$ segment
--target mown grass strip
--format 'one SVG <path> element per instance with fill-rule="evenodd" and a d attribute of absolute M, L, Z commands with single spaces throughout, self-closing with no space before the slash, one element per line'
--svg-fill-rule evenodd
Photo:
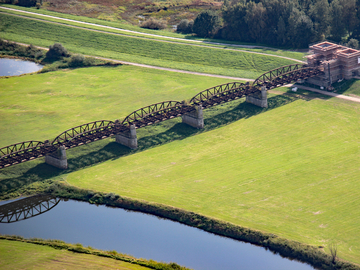
<path fill-rule="evenodd" d="M 174 44 L 114 35 L 95 32 L 27 19 L 4 14 L 0 14 L 0 25 L 3 38 L 14 37 L 18 37 L 15 41 L 24 42 L 29 42 L 41 46 L 47 46 L 54 42 L 60 42 L 71 51 L 91 55 L 101 56 L 147 64 L 155 64 L 155 65 L 181 69 L 182 66 L 187 70 L 202 72 L 201 67 L 210 67 L 212 71 L 219 74 L 228 73 L 226 69 L 239 70 L 237 73 L 243 74 L 250 78 L 255 78 L 264 72 L 285 65 L 290 64 L 295 62 L 280 58 L 232 51 L 224 51 L 216 49 L 199 47 L 195 47 L 178 44 Z M 232 74 L 222 74 L 225 75 L 234 76 L 233 71 L 228 72 Z M 18 40 L 22 37 L 27 37 L 27 39 Z M 43 40 L 42 44 L 39 44 L 39 40 Z"/>
<path fill-rule="evenodd" d="M 125 31 L 120 29 L 106 28 L 100 26 L 89 25 L 71 21 L 65 21 L 59 18 L 62 17 L 54 18 L 46 17 L 39 15 L 24 13 L 19 11 L 0 9 L 0 12 L 2 12 L 10 14 L 14 14 L 30 18 L 34 18 L 51 22 L 54 22 L 74 26 L 102 31 L 130 36 L 135 36 L 141 38 L 156 40 L 161 40 L 174 43 L 184 43 L 191 44 L 197 46 L 202 46 L 236 50 L 241 51 L 245 51 L 259 53 L 264 53 L 272 55 L 276 55 L 282 57 L 287 57 L 299 60 L 304 61 L 303 53 L 287 51 L 277 49 L 263 48 L 249 48 L 243 47 L 239 48 L 230 44 L 221 45 L 214 43 L 210 42 L 206 42 L 202 45 L 202 44 L 198 42 L 194 43 L 194 41 L 183 39 L 171 40 L 171 39 L 159 36 L 153 36 L 145 35 L 140 32 L 137 33 Z M 97 24 L 102 23 L 100 20 Z"/>

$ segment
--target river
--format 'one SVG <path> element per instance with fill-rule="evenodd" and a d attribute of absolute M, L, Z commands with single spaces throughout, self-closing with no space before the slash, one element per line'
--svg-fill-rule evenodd
<path fill-rule="evenodd" d="M 0 223 L 0 234 L 19 235 L 27 238 L 34 237 L 46 239 L 58 239 L 70 243 L 80 243 L 85 246 L 91 246 L 98 249 L 107 250 L 115 250 L 120 253 L 125 253 L 140 258 L 152 259 L 157 261 L 172 262 L 195 269 L 214 270 L 240 269 L 263 270 L 279 270 L 283 269 L 302 270 L 314 269 L 309 265 L 295 261 L 288 260 L 265 249 L 251 244 L 219 236 L 169 220 L 159 218 L 155 216 L 121 209 L 94 205 L 87 203 L 70 200 L 61 201 L 48 211 L 37 216 L 11 223 Z M 4 213 L 1 209 L 7 202 L 1 202 L 0 215 Z"/>

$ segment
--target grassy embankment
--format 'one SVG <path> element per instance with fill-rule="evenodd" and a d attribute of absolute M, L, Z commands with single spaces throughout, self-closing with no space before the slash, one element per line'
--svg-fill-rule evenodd
<path fill-rule="evenodd" d="M 115 194 L 176 207 L 218 219 L 315 246 L 324 246 L 327 253 L 330 242 L 337 245 L 340 258 L 360 264 L 360 242 L 356 232 L 360 230 L 359 207 L 359 123 L 360 105 L 336 99 L 311 99 L 311 95 L 305 99 L 293 96 L 273 95 L 269 98 L 270 109 L 262 109 L 237 101 L 205 111 L 205 131 L 197 131 L 182 124 L 176 119 L 138 130 L 140 149 L 133 151 L 117 145 L 110 139 L 69 150 L 69 170 L 61 171 L 42 163 L 41 159 L 1 170 L 1 193 L 5 195 L 10 192 L 35 189 L 59 179 L 78 187 Z M 190 97 L 199 91 L 225 80 L 147 70 L 123 66 L 116 68 L 92 68 L 5 79 L 1 80 L 1 106 L 1 141 L 12 143 L 15 136 L 18 140 L 45 139 L 54 137 L 64 129 L 89 121 L 105 118 L 121 118 L 133 110 L 151 103 L 168 99 L 182 100 Z"/>
<path fill-rule="evenodd" d="M 90 269 L 105 269 L 136 270 L 157 269 L 161 270 L 182 269 L 188 269 L 172 263 L 160 263 L 149 260 L 137 259 L 128 255 L 120 254 L 115 251 L 103 251 L 95 249 L 91 247 L 84 247 L 80 244 L 67 244 L 62 241 L 54 240 L 28 239 L 24 239 L 20 237 L 8 236 L 0 236 L 0 269 Z"/>
<path fill-rule="evenodd" d="M 304 59 L 304 53 L 281 49 L 257 46 L 259 44 L 246 44 L 238 42 L 221 40 L 199 38 L 192 35 L 186 35 L 174 32 L 146 29 L 124 23 L 118 21 L 116 22 L 106 21 L 98 19 L 55 12 L 42 9 L 28 8 L 19 6 L 2 4 L 1 6 L 19 10 L 15 11 L 0 9 L 0 12 L 19 15 L 46 20 L 50 22 L 58 22 L 64 24 L 105 31 L 115 33 L 119 33 L 131 36 L 141 37 L 153 39 L 172 41 L 197 45 L 202 45 L 198 42 L 204 42 L 204 45 L 221 48 L 228 48 L 248 51 L 253 52 L 257 52 L 270 54 L 297 59 L 303 61 Z M 61 19 L 68 19 L 72 20 L 117 28 L 118 29 L 111 29 L 92 25 L 88 25 L 75 22 L 67 21 Z M 253 48 L 241 47 L 237 47 L 237 45 L 253 45 L 258 47 Z M 18 11 L 25 11 L 36 13 L 39 15 L 28 14 Z M 59 19 L 46 17 L 41 15 L 47 15 L 57 17 Z M 215 43 L 226 43 L 226 45 L 220 45 Z M 136 31 L 136 33 L 129 32 L 125 30 Z M 168 38 L 177 38 L 177 40 L 172 40 Z M 151 34 L 157 36 L 150 36 L 146 34 Z"/>
<path fill-rule="evenodd" d="M 0 13 L 0 33 L 2 38 L 14 41 L 34 44 L 40 46 L 48 46 L 56 42 L 61 42 L 70 52 L 105 57 L 115 59 L 159 66 L 193 71 L 249 78 L 256 78 L 264 72 L 285 65 L 294 63 L 293 61 L 281 58 L 237 51 L 230 51 L 213 48 L 208 48 L 148 40 L 125 36 L 119 36 L 80 29 L 17 17 Z"/>

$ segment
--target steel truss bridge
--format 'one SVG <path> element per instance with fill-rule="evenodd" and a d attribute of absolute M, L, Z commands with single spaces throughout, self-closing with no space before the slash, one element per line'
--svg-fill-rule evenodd
<path fill-rule="evenodd" d="M 102 120 L 88 123 L 74 127 L 63 132 L 51 141 L 27 141 L 6 146 L 0 149 L 0 169 L 6 167 L 41 157 L 54 152 L 61 146 L 65 146 L 66 149 L 78 146 L 102 139 L 107 138 L 119 133 L 127 132 L 132 125 L 139 128 L 177 117 L 193 111 L 199 106 L 203 108 L 207 108 L 244 97 L 244 96 L 257 93 L 263 86 L 267 90 L 282 86 L 291 83 L 318 75 L 323 71 L 316 67 L 309 67 L 303 64 L 295 64 L 281 67 L 267 72 L 256 79 L 252 84 L 248 83 L 231 82 L 213 87 L 200 92 L 192 98 L 189 103 L 176 101 L 167 101 L 154 104 L 141 108 L 129 114 L 123 121 L 115 120 L 116 121 Z"/>
<path fill-rule="evenodd" d="M 37 195 L 30 197 L 26 198 L 3 205 L 0 206 L 0 223 L 11 223 L 27 219 L 39 215 L 48 211 L 55 207 L 60 201 L 60 199 L 49 195 Z"/>

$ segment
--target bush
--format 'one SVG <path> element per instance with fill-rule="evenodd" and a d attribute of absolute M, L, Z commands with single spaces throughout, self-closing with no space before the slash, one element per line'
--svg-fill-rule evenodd
<path fill-rule="evenodd" d="M 30 7 L 35 6 L 37 4 L 37 0 L 18 0 L 18 4 L 19 6 Z"/>
<path fill-rule="evenodd" d="M 177 32 L 180 32 L 185 34 L 192 33 L 193 29 L 193 25 L 194 23 L 192 20 L 190 21 L 186 19 L 182 19 L 184 20 L 181 20 L 179 24 L 177 26 Z"/>
<path fill-rule="evenodd" d="M 166 27 L 166 23 L 160 20 L 157 20 L 151 17 L 151 18 L 143 22 L 140 26 L 143 28 L 151 29 L 155 30 L 159 30 L 167 28 Z"/>
<path fill-rule="evenodd" d="M 352 39 L 354 38 L 350 39 L 348 43 L 344 44 L 347 46 L 351 48 L 358 49 L 359 47 L 359 41 L 356 39 Z"/>
<path fill-rule="evenodd" d="M 55 43 L 54 45 L 50 46 L 49 45 L 49 50 L 46 54 L 46 58 L 49 60 L 58 60 L 64 57 L 68 57 L 69 55 L 66 49 L 59 43 Z"/>
<path fill-rule="evenodd" d="M 209 37 L 213 36 L 220 26 L 220 19 L 218 15 L 213 11 L 211 10 L 206 10 L 208 11 L 204 11 L 197 15 L 193 25 L 193 32 L 197 34 L 198 36 L 203 37 Z"/>
<path fill-rule="evenodd" d="M 79 67 L 84 66 L 85 58 L 83 55 L 75 54 L 77 55 L 73 55 L 70 57 L 69 66 L 72 67 Z"/>

